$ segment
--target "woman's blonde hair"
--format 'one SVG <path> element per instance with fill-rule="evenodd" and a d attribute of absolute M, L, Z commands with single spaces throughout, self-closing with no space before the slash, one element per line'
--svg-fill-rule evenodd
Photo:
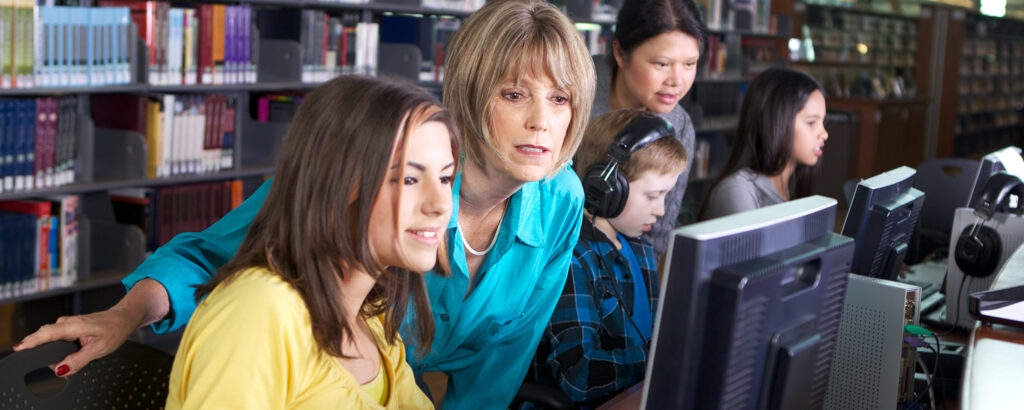
<path fill-rule="evenodd" d="M 444 102 L 464 137 L 465 159 L 482 166 L 488 150 L 502 160 L 507 157 L 498 150 L 492 138 L 491 115 L 496 89 L 503 80 L 520 78 L 527 74 L 541 74 L 549 76 L 555 85 L 568 93 L 572 116 L 557 163 L 548 176 L 553 176 L 571 159 L 580 143 L 593 101 L 596 77 L 591 56 L 571 20 L 551 4 L 535 0 L 497 0 L 488 2 L 468 18 L 452 38 L 448 46 L 443 85 Z"/>

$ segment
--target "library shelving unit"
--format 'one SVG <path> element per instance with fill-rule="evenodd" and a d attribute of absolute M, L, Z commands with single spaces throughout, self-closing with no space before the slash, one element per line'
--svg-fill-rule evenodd
<path fill-rule="evenodd" d="M 1024 21 L 1013 19 L 984 16 L 973 10 L 938 4 L 922 6 L 922 21 L 927 21 L 934 52 L 925 62 L 931 62 L 928 74 L 933 94 L 939 97 L 935 110 L 935 156 L 977 158 L 995 149 L 1024 142 L 1024 43 Z"/>
<path fill-rule="evenodd" d="M 111 307 L 124 293 L 119 280 L 136 267 L 146 257 L 148 232 L 138 225 L 119 223 L 110 194 L 244 179 L 247 191 L 253 189 L 273 173 L 273 166 L 288 125 L 288 121 L 260 122 L 256 100 L 264 93 L 288 93 L 300 95 L 327 80 L 329 76 L 311 79 L 304 76 L 303 57 L 311 49 L 302 45 L 303 13 L 312 9 L 325 23 L 329 17 L 348 18 L 351 22 L 376 23 L 384 16 L 407 15 L 425 19 L 461 19 L 471 14 L 469 2 L 436 0 L 353 3 L 312 0 L 237 0 L 226 4 L 248 6 L 252 12 L 251 55 L 255 80 L 248 83 L 168 85 L 150 83 L 150 48 L 137 34 L 134 24 L 130 25 L 130 81 L 122 84 L 87 86 L 0 88 L 0 101 L 59 98 L 75 100 L 76 120 L 72 134 L 76 151 L 73 183 L 40 189 L 0 191 L 0 201 L 43 199 L 59 195 L 76 195 L 79 201 L 78 280 L 69 286 L 5 295 L 0 301 L 0 351 L 8 351 L 11 344 L 41 325 L 55 321 L 59 316 L 91 312 Z M 117 110 L 122 107 L 102 107 L 92 103 L 95 97 L 112 94 L 131 95 L 159 103 L 162 96 L 171 95 L 186 99 L 190 96 L 224 95 L 234 102 L 234 142 L 228 165 L 214 172 L 153 176 L 147 169 L 147 139 L 144 132 L 109 129 L 97 126 L 93 113 L 97 110 Z M 155 337 L 147 328 L 139 331 L 135 336 L 159 347 L 174 349 L 177 336 Z M 388 72 L 384 46 L 380 44 L 378 73 Z M 432 80 L 418 82 L 422 87 L 440 94 L 440 84 Z M 187 9 L 213 3 L 196 1 L 179 4 Z M 154 212 L 155 204 L 149 204 L 144 212 Z M 322 30 L 311 34 L 327 36 Z M 418 81 L 420 77 L 414 73 L 410 77 Z M 422 58 L 417 47 L 415 58 Z"/>
<path fill-rule="evenodd" d="M 959 83 L 956 87 L 958 97 L 957 102 L 954 147 L 954 155 L 960 157 L 979 157 L 986 153 L 1005 146 L 1020 144 L 1022 136 L 1022 110 L 1024 106 L 1024 22 L 1014 20 L 995 18 L 969 13 L 964 16 L 964 33 L 959 70 Z"/>

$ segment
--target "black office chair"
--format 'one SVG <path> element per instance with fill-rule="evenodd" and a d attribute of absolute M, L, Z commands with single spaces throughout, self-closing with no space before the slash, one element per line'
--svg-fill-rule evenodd
<path fill-rule="evenodd" d="M 168 381 L 174 357 L 165 352 L 137 343 L 129 341 L 108 356 L 94 361 L 77 373 L 66 378 L 66 383 L 61 387 L 59 381 L 51 377 L 48 381 L 26 380 L 26 376 L 59 361 L 80 348 L 73 342 L 58 341 L 44 344 L 29 350 L 13 353 L 0 360 L 0 409 L 74 409 L 81 408 L 156 409 L 164 407 L 168 391 Z M 41 397 L 33 392 L 32 383 L 50 386 L 49 397 Z"/>

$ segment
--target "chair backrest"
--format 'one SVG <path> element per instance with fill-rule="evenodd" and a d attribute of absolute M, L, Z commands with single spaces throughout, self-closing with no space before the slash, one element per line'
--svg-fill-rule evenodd
<path fill-rule="evenodd" d="M 942 158 L 925 161 L 918 166 L 914 186 L 926 194 L 926 200 L 921 211 L 920 222 L 922 229 L 949 235 L 952 228 L 954 212 L 956 208 L 966 206 L 980 165 L 979 161 L 959 158 Z"/>
<path fill-rule="evenodd" d="M 26 381 L 26 375 L 34 371 L 59 361 L 79 349 L 76 343 L 59 341 L 44 344 L 32 349 L 11 354 L 0 361 L 0 408 L 9 409 L 89 409 L 93 408 L 144 409 L 163 408 L 167 397 L 169 376 L 173 362 L 173 356 L 165 352 L 137 343 L 129 341 L 108 356 L 94 361 L 77 373 L 68 377 L 66 383 L 60 391 L 49 397 L 41 397 L 32 392 Z"/>

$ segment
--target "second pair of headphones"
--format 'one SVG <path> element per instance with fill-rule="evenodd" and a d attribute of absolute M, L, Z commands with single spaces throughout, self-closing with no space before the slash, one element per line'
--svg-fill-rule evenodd
<path fill-rule="evenodd" d="M 671 123 L 660 117 L 645 114 L 632 120 L 616 137 L 608 152 L 608 161 L 596 163 L 588 167 L 582 179 L 585 195 L 585 209 L 594 217 L 614 218 L 620 214 L 624 208 L 629 194 L 628 178 L 619 170 L 620 165 L 628 161 L 632 153 L 663 137 L 674 137 L 675 130 Z"/>
<path fill-rule="evenodd" d="M 1019 204 L 1014 208 L 1010 208 L 1009 199 L 1011 194 L 1018 196 L 1019 200 L 1024 200 L 1024 183 L 1016 176 L 1003 172 L 999 172 L 991 176 L 986 183 L 981 194 L 973 206 L 976 214 L 980 219 L 979 223 L 968 226 L 960 233 L 953 255 L 956 264 L 964 274 L 973 277 L 987 277 L 995 271 L 1001 259 L 1002 244 L 999 233 L 994 229 L 984 226 L 982 222 L 988 220 L 997 212 L 1009 212 L 1020 213 L 1021 208 Z"/>

